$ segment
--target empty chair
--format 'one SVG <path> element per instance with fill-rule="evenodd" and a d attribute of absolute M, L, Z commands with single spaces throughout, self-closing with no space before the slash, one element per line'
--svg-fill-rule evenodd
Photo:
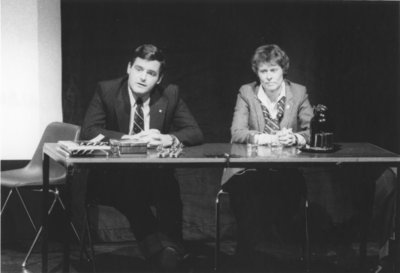
<path fill-rule="evenodd" d="M 42 227 L 37 228 L 28 208 L 29 207 L 24 201 L 20 192 L 20 189 L 31 189 L 35 191 L 41 191 L 42 187 L 42 149 L 45 142 L 56 142 L 60 140 L 79 140 L 80 126 L 59 122 L 51 122 L 46 128 L 38 145 L 31 161 L 23 168 L 5 171 L 1 171 L 1 187 L 10 189 L 1 209 L 0 214 L 1 216 L 3 214 L 11 197 L 16 194 L 20 201 L 32 226 L 36 233 L 35 238 L 22 264 L 23 268 L 25 266 L 30 255 L 42 231 Z M 58 186 L 65 183 L 66 173 L 65 168 L 53 161 L 50 161 L 50 173 L 49 180 L 50 188 L 50 193 L 54 195 L 48 214 L 51 213 L 57 201 L 65 211 L 65 207 L 59 195 L 59 191 Z M 71 221 L 70 225 L 78 240 L 80 239 L 74 226 Z"/>

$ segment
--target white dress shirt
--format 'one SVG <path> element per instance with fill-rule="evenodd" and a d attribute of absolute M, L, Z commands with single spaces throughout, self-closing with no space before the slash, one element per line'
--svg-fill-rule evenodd
<path fill-rule="evenodd" d="M 266 107 L 269 112 L 270 116 L 274 119 L 277 117 L 278 111 L 277 103 L 281 98 L 286 96 L 286 93 L 285 82 L 282 82 L 280 93 L 276 100 L 273 103 L 270 99 L 266 94 L 263 89 L 262 85 L 260 85 L 257 92 L 257 96 L 261 103 Z M 256 135 L 255 138 L 256 142 L 260 144 L 269 144 L 275 141 L 276 137 L 269 134 L 264 133 L 262 134 Z M 297 144 L 301 146 L 305 145 L 306 141 L 304 137 L 300 134 L 294 133 L 297 139 Z"/>
<path fill-rule="evenodd" d="M 257 96 L 258 98 L 265 107 L 267 108 L 272 119 L 275 119 L 278 113 L 277 103 L 281 98 L 286 96 L 285 87 L 285 82 L 282 82 L 280 93 L 276 101 L 272 102 L 269 97 L 265 93 L 263 88 L 262 85 L 259 86 Z"/>
<path fill-rule="evenodd" d="M 145 131 L 150 129 L 150 96 L 148 96 L 143 99 L 143 103 L 142 107 L 143 107 L 144 128 L 143 128 Z M 136 100 L 133 94 L 129 88 L 128 86 L 128 92 L 130 100 L 131 108 L 130 118 L 129 133 L 130 135 L 133 134 L 133 124 L 136 108 L 137 107 Z M 180 143 L 179 139 L 175 136 L 171 134 L 161 134 L 162 137 L 163 135 L 164 146 L 166 142 L 167 143 L 172 143 L 172 145 L 176 145 L 180 144 Z"/>

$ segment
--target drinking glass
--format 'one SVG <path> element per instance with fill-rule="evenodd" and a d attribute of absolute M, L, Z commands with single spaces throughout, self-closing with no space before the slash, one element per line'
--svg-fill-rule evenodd
<path fill-rule="evenodd" d="M 247 152 L 248 156 L 258 155 L 257 154 L 258 147 L 257 138 L 257 134 L 250 134 L 246 139 L 247 148 Z"/>
<path fill-rule="evenodd" d="M 273 139 L 270 144 L 271 150 L 274 152 L 278 152 L 282 151 L 283 147 L 283 145 L 279 142 L 279 138 L 278 137 L 279 131 L 274 131 L 270 133 L 273 135 Z"/>
<path fill-rule="evenodd" d="M 110 139 L 109 141 L 110 145 L 111 157 L 119 157 L 120 155 L 120 151 L 119 140 L 115 139 Z"/>

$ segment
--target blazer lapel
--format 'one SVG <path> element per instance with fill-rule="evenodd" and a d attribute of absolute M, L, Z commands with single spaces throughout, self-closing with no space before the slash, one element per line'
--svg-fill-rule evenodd
<path fill-rule="evenodd" d="M 158 86 L 151 95 L 150 100 L 150 128 L 153 129 L 157 129 L 163 132 L 164 122 L 167 108 L 168 104 L 168 100 L 163 96 L 162 95 L 162 90 Z"/>
<path fill-rule="evenodd" d="M 129 130 L 130 114 L 131 110 L 130 99 L 129 99 L 127 82 L 125 81 L 121 86 L 118 92 L 117 99 L 116 97 L 115 104 L 115 109 L 119 127 L 120 131 L 124 133 L 129 134 Z"/>
<path fill-rule="evenodd" d="M 253 87 L 253 98 L 254 104 L 255 114 L 257 118 L 257 124 L 258 128 L 255 129 L 259 131 L 259 132 L 263 132 L 265 125 L 264 115 L 263 114 L 260 100 L 258 98 L 257 93 L 259 89 L 259 85 L 258 84 L 254 84 Z"/>
<path fill-rule="evenodd" d="M 293 108 L 294 109 L 293 105 L 294 105 L 292 89 L 291 88 L 290 82 L 286 81 L 285 84 L 286 99 L 284 113 L 283 117 L 280 123 L 280 127 L 282 128 L 284 127 L 288 128 L 290 126 L 290 122 L 292 119 Z"/>

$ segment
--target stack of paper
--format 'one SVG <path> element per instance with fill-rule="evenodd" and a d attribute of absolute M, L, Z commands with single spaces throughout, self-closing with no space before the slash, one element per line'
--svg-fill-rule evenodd
<path fill-rule="evenodd" d="M 125 139 L 123 140 L 119 140 L 118 143 L 121 155 L 122 154 L 143 154 L 147 153 L 147 142 L 144 142 L 140 140 L 132 139 Z"/>
<path fill-rule="evenodd" d="M 108 151 L 110 150 L 110 146 L 105 142 L 99 142 L 95 143 L 86 141 L 77 141 L 79 142 L 71 141 L 58 141 L 59 146 L 60 150 L 66 153 L 70 156 L 97 156 L 99 155 L 104 156 L 108 155 Z"/>

